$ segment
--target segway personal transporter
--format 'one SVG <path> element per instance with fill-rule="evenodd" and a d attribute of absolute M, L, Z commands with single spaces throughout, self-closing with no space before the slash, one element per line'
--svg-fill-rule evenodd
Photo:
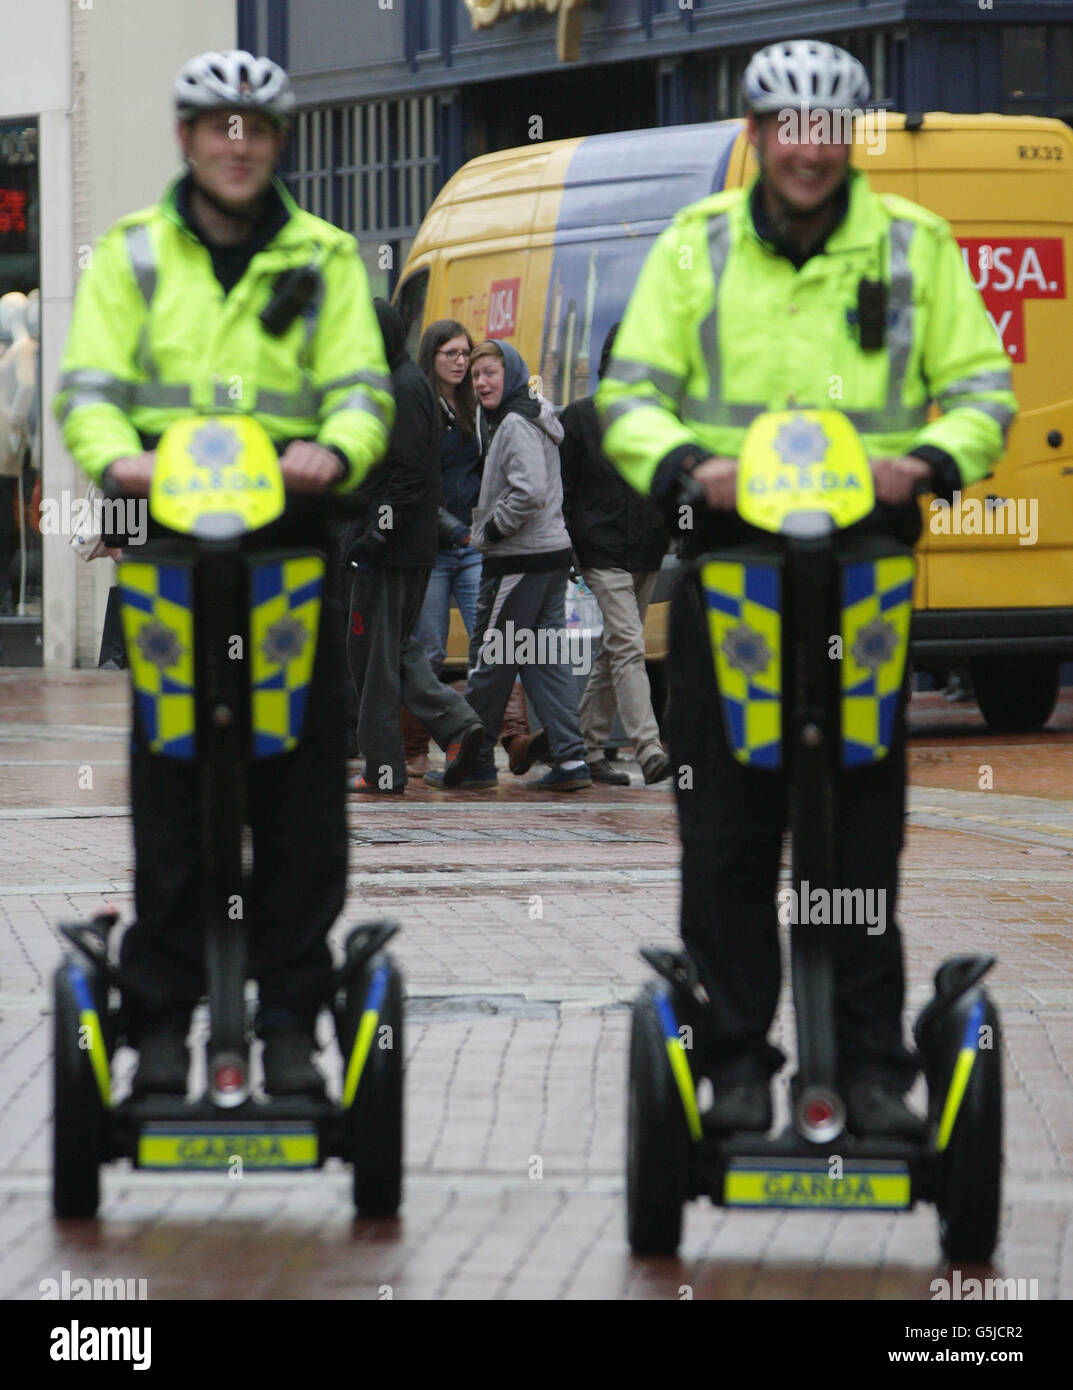
<path fill-rule="evenodd" d="M 627 1175 L 629 1241 L 636 1254 L 675 1254 L 680 1240 L 683 1202 L 700 1195 L 726 1207 L 854 1211 L 905 1210 L 924 1200 L 937 1207 L 942 1249 L 950 1260 L 987 1261 L 997 1237 L 1002 1163 L 1002 1088 L 998 1013 L 980 981 L 995 962 L 991 955 L 948 959 L 935 974 L 935 993 L 913 1028 L 928 1087 L 928 1133 L 923 1143 L 851 1136 L 838 1086 L 832 934 L 840 929 L 797 912 L 789 929 L 799 1071 L 791 1082 L 791 1122 L 779 1136 L 706 1134 L 697 1099 L 698 1066 L 690 1032 L 709 1006 L 693 960 L 685 951 L 641 950 L 660 978 L 645 987 L 633 1005 L 630 1051 Z M 835 410 L 767 413 L 752 423 L 739 462 L 737 506 L 744 520 L 780 538 L 769 546 L 707 554 L 697 562 L 725 728 L 735 757 L 745 766 L 788 770 L 793 888 L 835 890 L 835 771 L 874 762 L 889 753 L 904 675 L 915 567 L 911 550 L 893 540 L 845 532 L 874 509 L 873 480 L 861 440 L 846 417 Z M 841 662 L 831 660 L 833 634 L 840 636 Z"/>
<path fill-rule="evenodd" d="M 151 515 L 177 537 L 152 541 L 118 566 L 123 625 L 140 725 L 153 755 L 196 762 L 200 776 L 206 960 L 211 1035 L 207 1050 L 207 1093 L 197 1101 L 166 1095 L 113 1102 L 111 1060 L 124 1031 L 123 996 L 130 984 L 109 956 L 108 937 L 118 914 L 101 913 L 90 923 L 60 927 L 71 946 L 54 977 L 54 1211 L 60 1218 L 92 1218 L 98 1209 L 100 1165 L 126 1158 L 138 1169 L 218 1171 L 227 1174 L 318 1168 L 332 1155 L 353 1165 L 353 1199 L 360 1215 L 394 1216 L 401 1199 L 403 1104 L 402 980 L 385 944 L 398 928 L 385 921 L 358 926 L 348 936 L 330 999 L 346 1078 L 341 1098 L 260 1098 L 252 1090 L 248 1061 L 246 924 L 234 901 L 245 893 L 243 838 L 246 780 L 252 761 L 288 753 L 301 741 L 316 647 L 326 563 L 317 550 L 241 545 L 285 511 L 284 484 L 276 450 L 265 431 L 250 417 L 188 418 L 171 426 L 158 446 L 149 502 Z"/>

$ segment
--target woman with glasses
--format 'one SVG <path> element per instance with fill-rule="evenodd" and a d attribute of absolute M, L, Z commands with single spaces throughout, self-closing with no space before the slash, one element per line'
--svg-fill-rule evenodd
<path fill-rule="evenodd" d="M 439 673 L 445 658 L 451 599 L 455 598 L 468 634 L 472 634 L 481 572 L 481 553 L 470 544 L 472 510 L 481 489 L 482 461 L 475 428 L 476 404 L 468 366 L 473 344 L 466 329 L 455 320 L 445 319 L 431 323 L 421 338 L 417 364 L 429 376 L 439 407 L 442 504 L 439 516 L 439 551 L 425 597 L 417 634 L 428 652 L 433 670 Z"/>
<path fill-rule="evenodd" d="M 423 334 L 418 351 L 418 365 L 430 380 L 438 405 L 442 497 L 439 514 L 437 559 L 431 574 L 415 635 L 426 649 L 433 671 L 439 676 L 445 658 L 452 596 L 459 609 L 468 635 L 473 633 L 481 571 L 481 553 L 470 544 L 471 514 L 480 492 L 482 461 L 475 426 L 476 403 L 468 368 L 473 343 L 466 329 L 457 321 L 445 319 L 432 323 Z M 404 708 L 403 729 L 408 773 L 418 777 L 428 770 L 428 731 Z"/>

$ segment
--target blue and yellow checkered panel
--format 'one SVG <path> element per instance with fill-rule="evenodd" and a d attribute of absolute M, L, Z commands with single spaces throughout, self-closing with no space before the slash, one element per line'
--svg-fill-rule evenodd
<path fill-rule="evenodd" d="M 889 752 L 904 676 L 910 624 L 915 565 L 912 556 L 904 555 L 843 564 L 841 580 L 842 696 L 841 701 L 842 765 L 853 766 L 881 760 Z"/>
<path fill-rule="evenodd" d="M 749 563 L 726 560 L 711 560 L 701 566 L 700 577 L 706 605 L 711 643 L 728 741 L 738 762 L 759 768 L 778 769 L 782 763 L 781 571 L 777 562 Z"/>
<path fill-rule="evenodd" d="M 287 559 L 251 562 L 250 591 L 251 718 L 253 757 L 264 758 L 292 751 L 301 737 L 317 643 L 325 566 L 321 556 L 310 554 Z"/>
<path fill-rule="evenodd" d="M 191 567 L 181 563 L 159 563 L 123 560 L 118 567 L 122 623 L 142 731 L 150 751 L 163 756 L 187 760 L 195 756 L 193 576 Z"/>

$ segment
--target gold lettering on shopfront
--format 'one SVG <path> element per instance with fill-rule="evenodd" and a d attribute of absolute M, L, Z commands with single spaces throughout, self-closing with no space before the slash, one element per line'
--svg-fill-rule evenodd
<path fill-rule="evenodd" d="M 500 20 L 514 14 L 540 10 L 552 15 L 558 13 L 558 55 L 561 61 L 578 61 L 580 57 L 581 13 L 585 0 L 463 0 L 472 16 L 474 29 L 491 27 Z"/>

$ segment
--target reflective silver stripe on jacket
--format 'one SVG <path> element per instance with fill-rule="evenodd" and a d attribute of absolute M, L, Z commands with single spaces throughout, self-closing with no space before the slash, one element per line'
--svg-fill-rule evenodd
<path fill-rule="evenodd" d="M 360 391 L 351 394 L 335 405 L 327 413 L 327 418 L 341 410 L 354 410 L 363 411 L 372 415 L 380 421 L 386 428 L 388 420 L 387 414 L 383 407 L 364 391 Z"/>
<path fill-rule="evenodd" d="M 682 420 L 719 427 L 738 428 L 748 428 L 757 417 L 768 409 L 766 405 L 747 403 L 729 403 L 716 400 L 700 400 L 685 398 L 680 412 Z"/>
<path fill-rule="evenodd" d="M 702 352 L 709 375 L 708 399 L 703 402 L 687 399 L 684 404 L 688 410 L 688 418 L 719 427 L 749 424 L 763 408 L 741 403 L 733 406 L 723 400 L 721 356 L 719 342 L 719 288 L 730 250 L 730 221 L 725 214 L 711 219 L 708 228 L 709 253 L 713 286 L 713 301 L 711 310 L 699 326 Z"/>
<path fill-rule="evenodd" d="M 138 286 L 147 306 L 151 303 L 156 287 L 157 275 L 150 234 L 146 224 L 137 224 L 127 228 L 125 233 L 128 253 Z"/>
<path fill-rule="evenodd" d="M 71 392 L 62 410 L 61 421 L 65 421 L 72 411 L 86 405 L 106 404 L 114 406 L 127 413 L 136 406 L 154 409 L 177 409 L 190 407 L 191 395 L 189 386 L 180 384 L 168 385 L 155 382 L 142 383 L 120 379 L 97 369 L 76 369 L 64 375 L 59 384 L 60 393 Z"/>
<path fill-rule="evenodd" d="M 1015 417 L 1016 412 L 1000 402 L 986 401 L 974 399 L 966 399 L 952 403 L 958 408 L 978 411 L 996 422 L 1000 426 L 1004 440 Z M 950 406 L 943 409 L 954 408 Z"/>
<path fill-rule="evenodd" d="M 1013 390 L 1012 371 L 997 370 L 977 373 L 973 376 L 961 379 L 948 384 L 939 395 L 938 400 L 940 404 L 948 398 L 958 397 L 978 393 Z"/>
<path fill-rule="evenodd" d="M 1013 391 L 1012 372 L 995 370 L 981 373 L 951 383 L 937 396 L 937 402 L 944 413 L 954 409 L 974 409 L 994 420 L 1000 427 L 1004 440 L 1017 413 L 1004 403 L 978 399 L 983 392 Z"/>
<path fill-rule="evenodd" d="M 607 377 L 628 385 L 635 385 L 649 382 L 665 395 L 677 403 L 680 398 L 684 383 L 684 378 L 668 371 L 641 362 L 612 356 L 606 373 Z"/>
<path fill-rule="evenodd" d="M 80 395 L 91 392 L 116 405 L 125 406 L 132 383 L 99 369 L 98 368 L 73 369 L 62 376 L 58 385 L 59 395 L 71 391 Z"/>
<path fill-rule="evenodd" d="M 174 409 L 189 408 L 191 404 L 191 391 L 189 385 L 152 383 L 132 383 L 130 390 L 129 402 L 131 406 L 141 406 L 154 409 Z"/>
<path fill-rule="evenodd" d="M 317 417 L 319 409 L 319 393 L 307 380 L 297 392 L 292 393 L 258 389 L 254 411 L 261 413 L 288 418 L 312 419 Z"/>
<path fill-rule="evenodd" d="M 603 410 L 604 427 L 605 431 L 618 419 L 635 411 L 643 409 L 654 409 L 665 410 L 659 401 L 649 396 L 623 397 Z"/>
<path fill-rule="evenodd" d="M 908 258 L 916 224 L 906 219 L 896 219 L 890 224 L 890 275 L 887 341 L 888 371 L 888 389 L 885 411 L 864 413 L 877 414 L 885 422 L 866 432 L 879 433 L 893 433 L 914 426 L 900 423 L 906 412 L 902 402 L 902 385 L 905 379 L 912 347 L 914 326 L 913 277 Z M 919 413 L 921 426 L 926 419 L 926 405 L 914 410 L 914 418 Z"/>
<path fill-rule="evenodd" d="M 348 376 L 328 382 L 321 390 L 321 397 L 324 398 L 333 391 L 357 385 L 365 385 L 389 394 L 391 390 L 391 380 L 389 376 L 369 371 L 359 371 Z"/>

